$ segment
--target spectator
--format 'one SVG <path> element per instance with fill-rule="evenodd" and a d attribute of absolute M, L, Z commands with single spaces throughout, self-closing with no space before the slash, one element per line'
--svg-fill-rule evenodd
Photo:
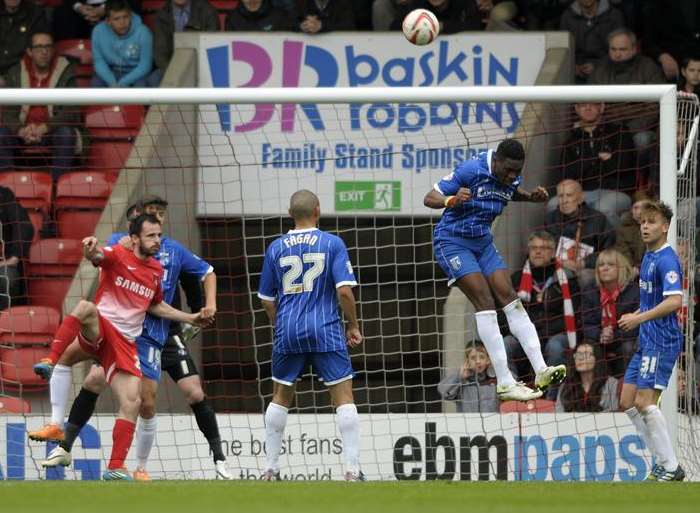
<path fill-rule="evenodd" d="M 108 0 L 105 8 L 106 18 L 96 26 L 92 34 L 92 50 L 95 72 L 91 84 L 94 87 L 157 87 L 162 75 L 158 69 L 153 70 L 153 39 L 150 31 L 142 22 L 141 17 L 133 12 L 126 0 Z"/>
<path fill-rule="evenodd" d="M 2 252 L 0 256 L 0 310 L 4 310 L 13 304 L 21 303 L 24 295 L 23 272 L 23 260 L 28 257 L 30 245 L 34 234 L 34 229 L 26 211 L 19 203 L 10 189 L 0 186 L 0 226 L 2 226 Z"/>
<path fill-rule="evenodd" d="M 52 18 L 52 32 L 56 41 L 71 39 L 90 39 L 93 28 L 105 17 L 105 0 L 85 0 L 81 2 L 75 2 L 71 0 L 65 0 L 62 4 L 55 9 Z"/>
<path fill-rule="evenodd" d="M 156 67 L 162 76 L 166 70 L 174 51 L 174 36 L 175 32 L 191 31 L 212 32 L 218 31 L 219 23 L 217 11 L 211 6 L 207 0 L 170 0 L 156 13 L 154 31 L 154 49 L 153 53 Z"/>
<path fill-rule="evenodd" d="M 225 31 L 287 31 L 292 30 L 293 26 L 290 18 L 288 14 L 284 9 L 274 6 L 271 0 L 242 0 L 237 8 L 229 13 L 226 18 L 225 27 Z"/>
<path fill-rule="evenodd" d="M 17 148 L 43 145 L 52 154 L 51 169 L 52 178 L 56 180 L 73 166 L 75 157 L 81 153 L 86 141 L 83 136 L 80 110 L 75 107 L 59 105 L 39 106 L 20 105 L 13 106 L 7 105 L 2 110 L 2 127 L 0 127 L 0 169 L 7 169 L 14 166 L 14 153 Z M 64 57 L 55 55 L 52 36 L 43 32 L 37 32 L 32 37 L 24 58 L 6 74 L 7 87 L 16 88 L 68 88 L 75 87 L 75 74 L 74 65 L 70 64 Z"/>
<path fill-rule="evenodd" d="M 618 380 L 605 374 L 600 354 L 595 345 L 587 340 L 578 345 L 573 355 L 573 365 L 564 383 L 560 386 L 555 408 L 555 412 L 615 412 L 619 410 Z"/>
<path fill-rule="evenodd" d="M 619 378 L 623 376 L 627 365 L 635 351 L 638 328 L 625 332 L 618 328 L 617 321 L 621 315 L 633 312 L 639 308 L 640 293 L 635 271 L 626 257 L 614 249 L 607 249 L 600 253 L 596 262 L 596 283 L 598 287 L 586 291 L 583 296 L 583 338 L 592 341 L 597 341 L 602 350 L 608 374 Z"/>
<path fill-rule="evenodd" d="M 606 55 L 608 47 L 607 42 L 607 37 L 609 33 L 624 26 L 624 19 L 622 13 L 617 9 L 611 6 L 608 0 L 575 0 L 562 16 L 560 28 L 571 33 L 574 37 L 575 47 L 575 70 L 577 82 L 584 83 L 595 68 L 595 63 Z"/>
<path fill-rule="evenodd" d="M 690 94 L 695 94 L 700 96 L 700 56 L 683 58 L 680 69 L 680 78 L 678 84 L 678 89 L 683 92 Z"/>
<path fill-rule="evenodd" d="M 514 272 L 511 276 L 512 284 L 535 327 L 542 344 L 546 363 L 553 366 L 566 363 L 566 349 L 575 347 L 576 329 L 574 312 L 579 311 L 580 296 L 578 282 L 573 272 L 563 268 L 560 261 L 555 258 L 555 241 L 551 234 L 545 231 L 536 231 L 529 235 L 528 246 L 528 257 L 522 270 Z M 509 334 L 504 340 L 512 372 L 522 379 L 530 365 L 521 370 L 520 362 L 527 364 L 527 358 L 519 342 Z"/>
<path fill-rule="evenodd" d="M 593 284 L 595 280 L 594 268 L 598 253 L 602 250 L 613 246 L 615 242 L 615 232 L 604 214 L 588 206 L 585 202 L 582 188 L 580 184 L 572 180 L 564 180 L 557 185 L 558 208 L 554 211 L 547 213 L 545 221 L 545 229 L 552 234 L 557 242 L 556 256 L 561 260 L 564 267 L 576 273 L 580 288 L 584 289 Z"/>
<path fill-rule="evenodd" d="M 637 191 L 633 196 L 633 203 L 630 211 L 623 214 L 619 225 L 616 229 L 616 241 L 615 248 L 623 255 L 624 255 L 635 268 L 639 269 L 646 247 L 641 238 L 640 225 L 640 220 L 641 212 L 645 204 L 649 202 L 652 198 L 644 191 Z"/>
<path fill-rule="evenodd" d="M 678 64 L 686 57 L 700 55 L 700 11 L 697 0 L 676 0 L 664 2 L 658 0 L 651 2 L 645 18 L 645 28 L 646 36 L 645 43 L 647 54 L 660 64 L 667 79 L 674 82 L 677 78 L 679 71 Z"/>
<path fill-rule="evenodd" d="M 48 28 L 48 23 L 45 16 L 44 8 L 37 5 L 32 0 L 3 0 L 0 10 L 0 75 L 6 74 L 10 68 L 19 62 L 30 43 L 30 35 L 38 31 L 46 32 Z"/>
<path fill-rule="evenodd" d="M 654 84 L 666 82 L 660 67 L 646 56 L 638 54 L 636 35 L 628 29 L 621 28 L 611 32 L 608 36 L 608 55 L 600 60 L 596 65 L 588 80 L 589 84 L 608 85 Z"/>
<path fill-rule="evenodd" d="M 495 373 L 484 345 L 480 342 L 476 342 L 466 350 L 466 358 L 459 371 L 455 371 L 445 376 L 438 385 L 438 390 L 444 400 L 457 401 L 457 410 L 461 413 L 494 413 L 499 411 L 499 400 L 496 395 Z"/>
<path fill-rule="evenodd" d="M 636 37 L 633 32 L 622 27 L 610 33 L 608 37 L 608 55 L 596 64 L 595 68 L 589 77 L 588 83 L 596 85 L 620 85 L 665 83 L 665 79 L 661 69 L 650 58 L 638 54 Z M 643 115 L 639 113 L 624 123 L 633 133 L 632 137 L 635 146 L 640 153 L 640 166 L 646 168 L 651 162 L 653 158 L 651 146 L 655 139 L 655 132 L 658 115 L 655 110 L 650 114 Z M 626 109 L 629 105 L 621 104 L 618 108 Z"/>
<path fill-rule="evenodd" d="M 516 8 L 513 2 L 506 2 L 495 0 L 415 0 L 409 3 L 405 3 L 396 9 L 396 16 L 391 26 L 391 30 L 400 30 L 404 17 L 414 9 L 426 9 L 434 14 L 440 23 L 440 34 L 454 34 L 468 30 L 483 30 L 493 14 L 498 21 L 507 21 L 508 16 L 512 17 Z M 495 7 L 499 4 L 505 4 L 499 7 Z"/>
<path fill-rule="evenodd" d="M 355 23 L 351 0 L 304 0 L 301 4 L 299 15 L 299 21 L 297 28 L 304 33 L 311 34 L 334 31 L 351 30 L 355 30 Z"/>
<path fill-rule="evenodd" d="M 594 208 L 604 213 L 613 226 L 619 225 L 619 213 L 630 208 L 630 197 L 624 192 L 631 193 L 636 187 L 636 171 L 635 167 L 636 153 L 629 133 L 616 123 L 603 123 L 604 103 L 575 103 L 575 111 L 578 119 L 568 137 L 562 153 L 563 178 L 573 180 L 582 184 L 585 201 Z M 551 211 L 556 207 L 556 200 L 552 199 L 548 206 Z"/>

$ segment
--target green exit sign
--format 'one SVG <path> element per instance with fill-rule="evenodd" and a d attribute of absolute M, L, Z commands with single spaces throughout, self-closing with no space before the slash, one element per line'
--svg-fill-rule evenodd
<path fill-rule="evenodd" d="M 344 182 L 335 182 L 335 211 L 355 211 L 359 210 L 370 211 L 401 211 L 401 181 L 358 181 Z"/>

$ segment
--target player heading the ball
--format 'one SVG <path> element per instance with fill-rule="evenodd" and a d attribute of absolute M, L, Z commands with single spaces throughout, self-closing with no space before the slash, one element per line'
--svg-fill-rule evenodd
<path fill-rule="evenodd" d="M 360 436 L 360 421 L 353 397 L 352 381 L 353 375 L 348 348 L 358 346 L 362 341 L 352 289 L 357 284 L 345 244 L 340 237 L 317 229 L 320 216 L 320 205 L 317 196 L 308 190 L 300 190 L 291 195 L 289 213 L 295 224 L 295 228 L 271 243 L 266 250 L 258 295 L 270 321 L 275 328 L 272 359 L 273 397 L 265 412 L 266 441 L 267 452 L 265 471 L 262 478 L 266 480 L 280 479 L 279 457 L 289 409 L 294 399 L 296 380 L 310 363 L 328 388 L 336 410 L 338 427 L 341 434 L 346 469 L 344 478 L 349 481 L 363 481 L 364 477 L 359 464 Z M 339 305 L 347 322 L 344 329 L 339 312 Z"/>
<path fill-rule="evenodd" d="M 527 401 L 538 398 L 551 386 L 561 383 L 566 375 L 566 366 L 547 366 L 544 360 L 538 335 L 534 326 L 512 286 L 505 264 L 494 244 L 491 229 L 492 223 L 510 201 L 546 202 L 549 196 L 543 186 L 529 192 L 521 187 L 525 153 L 520 141 L 507 139 L 499 144 L 495 152 L 491 150 L 480 154 L 477 158 L 461 162 L 453 172 L 442 178 L 424 198 L 425 206 L 435 209 L 445 209 L 434 233 L 434 250 L 437 261 L 449 279 L 448 286 L 456 284 L 472 303 L 476 311 L 477 331 L 488 352 L 497 376 L 497 394 L 501 400 Z M 520 343 L 536 373 L 535 390 L 515 381 L 507 365 L 507 356 L 497 319 L 496 304 L 502 307 L 512 334 Z"/>

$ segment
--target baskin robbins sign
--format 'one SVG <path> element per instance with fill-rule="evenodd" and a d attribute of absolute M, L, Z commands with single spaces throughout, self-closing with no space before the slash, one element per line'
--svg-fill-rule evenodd
<path fill-rule="evenodd" d="M 324 212 L 349 215 L 426 214 L 421 201 L 434 182 L 464 160 L 495 145 L 501 138 L 513 134 L 520 121 L 524 104 L 448 102 L 439 104 L 385 103 L 363 104 L 274 104 L 205 106 L 200 109 L 198 143 L 200 166 L 199 216 L 285 214 L 288 194 L 304 186 L 319 194 Z M 544 34 L 503 34 L 469 33 L 441 37 L 433 44 L 422 47 L 411 45 L 400 34 L 342 33 L 312 36 L 259 34 L 201 34 L 199 48 L 199 87 L 430 87 L 488 85 L 512 86 L 533 85 L 546 55 Z"/>

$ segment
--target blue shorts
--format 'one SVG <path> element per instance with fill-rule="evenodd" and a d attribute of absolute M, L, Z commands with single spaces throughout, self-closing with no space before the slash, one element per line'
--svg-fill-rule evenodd
<path fill-rule="evenodd" d="M 161 348 L 153 344 L 147 342 L 143 337 L 139 337 L 136 341 L 138 355 L 143 376 L 144 377 L 155 381 L 159 381 L 161 376 Z"/>
<path fill-rule="evenodd" d="M 662 351 L 652 348 L 640 348 L 633 356 L 628 366 L 624 376 L 624 383 L 635 385 L 639 389 L 652 389 L 663 390 L 667 387 L 680 351 L 674 350 L 666 350 Z"/>
<path fill-rule="evenodd" d="M 328 387 L 353 378 L 353 372 L 348 351 L 346 349 L 341 351 L 327 352 L 295 353 L 280 353 L 273 351 L 272 360 L 272 377 L 273 381 L 289 386 L 293 386 L 298 378 L 303 372 L 310 361 L 315 372 Z"/>
<path fill-rule="evenodd" d="M 434 252 L 438 263 L 448 277 L 448 286 L 453 285 L 455 281 L 466 275 L 474 273 L 481 273 L 485 276 L 489 276 L 499 269 L 508 269 L 494 244 L 492 235 L 486 235 L 481 237 L 472 239 L 454 238 L 442 238 L 433 240 Z"/>

